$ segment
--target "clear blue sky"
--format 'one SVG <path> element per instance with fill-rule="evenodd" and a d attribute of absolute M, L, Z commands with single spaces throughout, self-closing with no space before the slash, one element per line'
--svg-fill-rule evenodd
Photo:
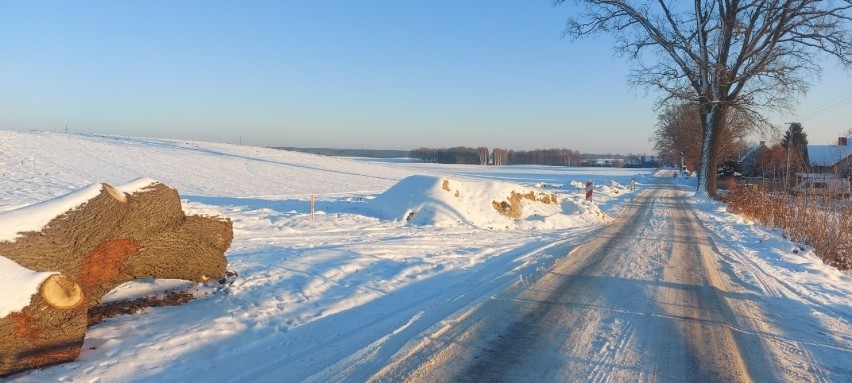
<path fill-rule="evenodd" d="M 650 139 L 656 122 L 655 95 L 627 86 L 628 63 L 613 54 L 611 41 L 604 37 L 575 42 L 560 37 L 571 7 L 551 7 L 551 0 L 462 1 L 444 0 L 416 1 L 368 0 L 282 1 L 3 1 L 0 24 L 0 129 L 63 131 L 126 135 L 217 141 L 263 146 L 331 147 L 387 149 L 409 149 L 417 147 L 482 146 L 513 149 L 568 148 L 588 153 L 652 153 Z M 852 91 L 852 78 L 831 62 L 797 112 L 772 118 L 783 123 Z M 852 127 L 852 102 L 803 122 L 811 143 L 835 142 L 837 134 Z"/>

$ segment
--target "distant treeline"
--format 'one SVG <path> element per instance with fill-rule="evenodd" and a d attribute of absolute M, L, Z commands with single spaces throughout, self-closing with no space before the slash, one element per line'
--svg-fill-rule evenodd
<path fill-rule="evenodd" d="M 409 155 L 409 151 L 405 150 L 383 150 L 361 149 L 344 149 L 322 148 L 307 148 L 285 147 L 271 147 L 274 149 L 286 150 L 300 152 L 329 156 L 352 157 L 386 158 L 407 158 Z"/>
<path fill-rule="evenodd" d="M 419 148 L 409 152 L 409 159 L 430 163 L 458 164 L 499 165 L 538 165 L 561 166 L 596 166 L 619 167 L 655 167 L 659 166 L 654 156 L 636 155 L 607 155 L 585 154 L 569 149 L 541 149 L 526 151 L 507 150 L 497 148 L 489 153 L 488 148 L 456 147 L 452 148 Z"/>
<path fill-rule="evenodd" d="M 582 156 L 580 152 L 567 149 L 540 149 L 528 151 L 519 151 L 500 149 L 494 149 L 494 165 L 519 165 L 523 164 L 538 165 L 563 166 L 579 166 L 582 160 Z"/>
<path fill-rule="evenodd" d="M 659 166 L 654 156 L 607 154 L 582 154 L 578 151 L 567 149 L 541 149 L 526 151 L 507 150 L 498 148 L 491 151 L 486 147 L 420 148 L 408 151 L 404 150 L 339 149 L 327 148 L 272 147 L 275 149 L 288 150 L 330 156 L 384 158 L 407 158 L 417 161 L 430 163 L 483 165 L 539 165 L 562 166 L 592 166 L 615 167 L 655 167 Z"/>
<path fill-rule="evenodd" d="M 487 165 L 489 158 L 489 153 L 487 148 L 482 147 L 478 148 L 460 147 L 444 148 L 439 149 L 427 148 L 419 148 L 410 151 L 408 156 L 412 159 L 428 163 L 457 164 L 464 164 Z"/>
<path fill-rule="evenodd" d="M 501 149 L 495 149 L 489 153 L 488 148 L 482 147 L 475 148 L 467 147 L 456 147 L 452 148 L 418 148 L 409 152 L 409 159 L 430 163 L 457 164 L 500 165 L 517 165 L 522 164 L 568 166 L 580 166 L 582 159 L 581 153 L 566 149 L 552 149 L 525 151 L 520 151 Z"/>

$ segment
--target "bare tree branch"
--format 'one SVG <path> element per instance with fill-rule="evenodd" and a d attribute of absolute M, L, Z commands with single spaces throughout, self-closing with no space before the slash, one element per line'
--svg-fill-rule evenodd
<path fill-rule="evenodd" d="M 702 185 L 709 194 L 715 193 L 715 166 L 722 141 L 718 136 L 731 121 L 727 112 L 731 109 L 757 116 L 749 121 L 766 121 L 759 114 L 767 110 L 787 107 L 795 98 L 808 90 L 810 77 L 820 75 L 820 59 L 829 56 L 846 66 L 852 66 L 852 0 L 694 0 L 690 3 L 662 0 L 575 0 L 584 10 L 569 20 L 564 34 L 573 38 L 579 38 L 598 33 L 610 33 L 616 38 L 615 50 L 636 63 L 630 83 L 635 86 L 655 88 L 662 92 L 661 104 L 673 104 L 678 100 L 698 102 L 701 110 L 699 117 L 702 128 Z M 554 5 L 563 4 L 566 0 L 555 0 Z"/>

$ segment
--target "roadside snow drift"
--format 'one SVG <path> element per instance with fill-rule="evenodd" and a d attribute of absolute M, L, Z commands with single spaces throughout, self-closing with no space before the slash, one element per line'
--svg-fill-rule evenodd
<path fill-rule="evenodd" d="M 487 229 L 550 229 L 574 227 L 581 223 L 602 222 L 608 218 L 596 205 L 577 199 L 562 200 L 554 193 L 507 182 L 466 180 L 462 181 L 434 176 L 414 175 L 404 179 L 368 203 L 369 208 L 379 219 L 404 221 L 416 225 L 429 225 L 443 227 L 463 226 L 467 225 Z"/>

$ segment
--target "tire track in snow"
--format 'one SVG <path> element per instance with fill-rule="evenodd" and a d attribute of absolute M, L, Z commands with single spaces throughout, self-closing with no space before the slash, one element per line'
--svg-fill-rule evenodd
<path fill-rule="evenodd" d="M 518 365 L 544 353 L 561 351 L 540 347 L 552 343 L 553 338 L 562 339 L 571 335 L 569 329 L 575 325 L 586 325 L 580 335 L 585 337 L 584 343 L 594 342 L 595 325 L 608 310 L 585 301 L 592 310 L 580 310 L 580 317 L 574 316 L 572 323 L 560 323 L 559 319 L 565 307 L 559 292 L 573 289 L 588 290 L 588 285 L 599 283 L 593 278 L 564 278 L 568 276 L 598 273 L 599 264 L 606 259 L 605 255 L 623 244 L 615 239 L 635 232 L 649 216 L 651 208 L 641 203 L 633 203 L 633 209 L 641 209 L 643 213 L 629 215 L 630 219 L 622 224 L 609 227 L 593 235 L 591 241 L 604 250 L 593 254 L 575 255 L 576 249 L 566 257 L 571 260 L 566 267 L 553 269 L 543 276 L 551 285 L 540 281 L 527 290 L 527 296 L 522 289 L 509 290 L 469 312 L 450 330 L 436 336 L 436 346 L 431 355 L 411 357 L 416 362 L 400 361 L 396 367 L 377 376 L 376 381 L 451 381 L 455 382 L 474 381 L 550 380 L 564 372 L 549 366 L 550 359 L 546 358 L 544 365 L 535 366 L 541 369 L 533 376 L 509 376 Z M 629 342 L 631 336 L 626 332 L 621 339 L 611 338 L 610 342 L 619 345 Z M 592 368 L 614 368 L 597 362 Z M 604 371 L 598 375 L 603 381 L 609 373 Z M 557 333 L 550 332 L 547 328 L 558 329 Z M 534 355 L 526 359 L 522 355 Z M 566 302 L 578 306 L 583 304 Z M 582 381 L 588 380 L 588 373 Z"/>
<path fill-rule="evenodd" d="M 472 282 L 455 280 L 450 276 L 442 276 L 388 295 L 389 299 L 407 299 L 411 303 L 394 311 L 377 314 L 378 310 L 385 310 L 381 298 L 343 313 L 314 321 L 289 331 L 286 335 L 289 341 L 305 343 L 300 352 L 275 358 L 266 358 L 263 365 L 256 366 L 237 377 L 233 381 L 271 382 L 288 381 L 314 381 L 321 382 L 344 381 L 363 381 L 390 363 L 392 356 L 400 351 L 406 343 L 431 327 L 451 324 L 452 320 L 447 320 L 454 312 L 487 299 L 496 290 L 502 290 L 507 285 L 518 282 L 520 274 L 533 273 L 540 265 L 536 262 L 529 262 L 521 266 L 515 264 L 521 259 L 564 248 L 577 240 L 575 234 L 555 242 L 538 242 L 525 245 L 497 256 L 468 277 L 478 282 L 461 295 L 456 294 L 461 290 L 452 284 L 461 283 L 467 285 Z M 549 262 L 545 257 L 538 261 Z M 331 334 L 329 328 L 337 333 Z"/>
<path fill-rule="evenodd" d="M 682 195 L 669 188 L 652 189 L 636 197 L 635 203 L 627 207 L 620 220 L 571 253 L 526 289 L 506 290 L 480 306 L 467 309 L 456 321 L 426 336 L 434 346 L 428 354 L 402 356 L 403 360 L 375 377 L 376 381 L 450 381 L 457 382 L 502 381 L 664 381 L 760 381 L 788 379 L 792 376 L 777 368 L 779 351 L 777 342 L 755 325 L 765 321 L 762 310 L 740 302 L 752 298 L 732 288 L 726 274 L 717 269 L 719 256 Z M 799 359 L 810 366 L 819 365 L 805 355 Z M 822 381 L 820 371 L 813 371 L 812 380 Z"/>
<path fill-rule="evenodd" d="M 739 265 L 749 271 L 761 288 L 763 295 L 759 300 L 725 298 L 724 313 L 728 330 L 737 337 L 739 343 L 744 347 L 764 350 L 763 358 L 764 370 L 771 371 L 775 380 L 788 380 L 792 378 L 797 381 L 820 382 L 831 382 L 830 373 L 823 368 L 818 358 L 806 345 L 831 348 L 841 352 L 850 351 L 830 345 L 810 342 L 785 335 L 777 325 L 766 318 L 763 314 L 773 308 L 766 304 L 771 301 L 792 298 L 819 305 L 809 297 L 803 296 L 783 280 L 768 274 L 751 257 L 722 246 L 724 242 L 717 234 L 704 225 L 695 211 L 691 211 L 693 226 L 690 230 L 705 232 L 706 238 L 702 252 L 706 274 L 714 278 L 715 294 L 728 292 L 748 297 L 748 286 L 743 286 L 743 282 L 737 283 L 731 279 L 735 272 L 729 268 L 727 273 L 720 273 L 711 258 L 722 264 L 735 259 Z M 843 316 L 837 315 L 842 320 Z"/>

